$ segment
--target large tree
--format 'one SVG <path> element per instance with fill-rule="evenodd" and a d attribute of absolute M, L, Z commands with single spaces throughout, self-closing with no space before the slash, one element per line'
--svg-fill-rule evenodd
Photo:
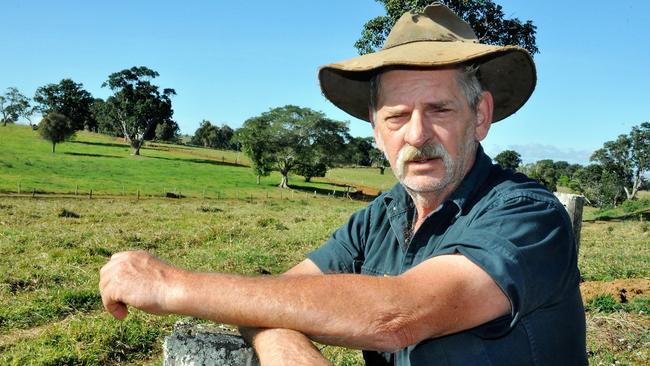
<path fill-rule="evenodd" d="M 374 137 L 349 137 L 347 147 L 347 163 L 354 165 L 361 166 L 371 166 L 372 162 L 372 158 L 371 153 L 374 147 Z"/>
<path fill-rule="evenodd" d="M 522 162 L 521 155 L 517 152 L 513 150 L 505 150 L 495 156 L 494 160 L 505 169 L 516 170 Z"/>
<path fill-rule="evenodd" d="M 341 157 L 344 153 L 345 140 L 348 130 L 346 123 L 329 119 L 323 113 L 291 105 L 272 109 L 246 121 L 243 126 L 238 132 L 238 138 L 243 150 L 252 161 L 259 161 L 260 164 L 254 162 L 254 167 L 261 166 L 270 162 L 280 171 L 282 178 L 279 187 L 288 188 L 288 175 L 292 170 L 306 172 L 310 175 L 316 174 L 320 175 L 324 174 L 322 167 L 327 167 L 340 161 Z"/>
<path fill-rule="evenodd" d="M 160 91 L 158 86 L 152 84 L 151 80 L 159 76 L 157 72 L 146 67 L 142 66 L 123 70 L 110 75 L 107 81 L 103 83 L 102 88 L 107 86 L 115 93 L 105 101 L 112 107 L 117 119 L 121 126 L 123 135 L 133 149 L 134 155 L 138 155 L 146 137 L 154 137 L 156 125 L 171 121 L 173 113 L 171 97 L 176 94 L 174 89 L 166 88 Z"/>
<path fill-rule="evenodd" d="M 209 121 L 203 120 L 200 125 L 200 126 L 195 132 L 191 140 L 191 144 L 210 148 L 231 150 L 236 148 L 236 144 L 233 139 L 234 131 L 232 128 L 225 124 L 221 127 L 214 125 Z"/>
<path fill-rule="evenodd" d="M 91 110 L 94 99 L 90 93 L 83 88 L 83 84 L 77 83 L 70 79 L 62 79 L 58 84 L 49 84 L 40 87 L 35 91 L 34 101 L 39 104 L 38 109 L 43 115 L 53 112 L 57 112 L 66 116 L 70 119 L 75 130 L 82 130 L 97 131 L 97 122 Z"/>
<path fill-rule="evenodd" d="M 441 2 L 450 8 L 471 25 L 481 42 L 496 45 L 517 45 L 526 49 L 532 54 L 538 53 L 535 36 L 536 28 L 530 20 L 523 22 L 516 18 L 509 19 L 505 17 L 502 7 L 489 0 L 442 0 Z M 384 6 L 387 14 L 369 20 L 363 27 L 361 38 L 354 45 L 360 54 L 366 54 L 380 49 L 394 24 L 404 12 L 412 10 L 421 12 L 432 0 L 375 0 Z"/>
<path fill-rule="evenodd" d="M 650 170 L 650 122 L 644 122 L 638 126 L 634 126 L 628 135 L 621 135 L 615 140 L 605 142 L 602 148 L 595 151 L 591 157 L 591 161 L 597 162 L 605 169 L 618 177 L 617 181 L 621 183 L 621 189 L 625 192 L 627 199 L 635 199 L 643 180 L 643 174 Z"/>
<path fill-rule="evenodd" d="M 117 114 L 114 107 L 100 98 L 96 98 L 91 106 L 91 111 L 97 123 L 97 132 L 117 137 L 124 137 L 122 127 L 118 120 Z"/>
<path fill-rule="evenodd" d="M 1 122 L 5 127 L 7 123 L 16 123 L 21 116 L 29 120 L 31 125 L 30 115 L 33 114 L 33 110 L 30 105 L 30 100 L 25 96 L 15 87 L 9 87 L 4 95 L 0 95 L 0 106 Z"/>
<path fill-rule="evenodd" d="M 253 169 L 256 176 L 257 184 L 260 184 L 260 180 L 262 176 L 268 176 L 270 173 L 274 164 L 274 155 L 275 147 L 273 143 L 274 138 L 270 120 L 261 116 L 251 118 L 245 121 L 243 127 L 237 130 L 235 135 L 235 139 L 241 147 L 243 152 L 249 157 Z"/>
<path fill-rule="evenodd" d="M 54 154 L 56 144 L 67 140 L 73 136 L 75 132 L 74 124 L 72 122 L 67 116 L 57 112 L 51 112 L 44 117 L 39 124 L 38 131 L 41 136 L 52 143 L 52 151 Z"/>

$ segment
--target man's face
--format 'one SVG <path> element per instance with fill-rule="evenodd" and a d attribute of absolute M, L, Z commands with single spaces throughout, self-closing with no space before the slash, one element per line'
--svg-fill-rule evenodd
<path fill-rule="evenodd" d="M 477 143 L 485 137 L 491 121 L 492 105 L 491 95 L 484 93 L 478 107 L 474 110 L 463 95 L 457 81 L 458 70 L 392 70 L 382 74 L 376 114 L 372 117 L 375 137 L 379 148 L 383 150 L 398 180 L 411 191 L 421 193 L 433 193 L 440 192 L 449 187 L 455 187 L 462 179 L 474 162 Z"/>

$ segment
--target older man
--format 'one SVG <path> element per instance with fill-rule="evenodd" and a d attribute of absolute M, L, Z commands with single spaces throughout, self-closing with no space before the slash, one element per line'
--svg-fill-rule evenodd
<path fill-rule="evenodd" d="M 242 326 L 242 333 L 252 342 L 263 364 L 327 364 L 310 340 L 362 349 L 368 364 L 422 365 L 586 365 L 584 315 L 578 285 L 577 257 L 569 218 L 551 193 L 526 177 L 494 166 L 479 146 L 493 122 L 509 116 L 524 104 L 534 89 L 535 73 L 532 59 L 523 49 L 479 44 L 470 27 L 447 8 L 435 3 L 420 14 L 407 13 L 396 23 L 382 51 L 323 67 L 319 76 L 325 96 L 348 113 L 371 122 L 378 147 L 383 150 L 400 183 L 357 213 L 323 246 L 283 276 L 258 278 L 209 273 L 195 273 L 172 267 L 143 252 L 119 253 L 102 269 L 100 287 L 105 308 L 120 320 L 126 316 L 128 304 L 153 313 L 185 314 Z"/>

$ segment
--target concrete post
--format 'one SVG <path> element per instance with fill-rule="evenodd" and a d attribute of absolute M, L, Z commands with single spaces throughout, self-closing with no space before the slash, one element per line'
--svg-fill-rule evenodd
<path fill-rule="evenodd" d="M 554 194 L 558 199 L 564 206 L 568 213 L 572 224 L 574 233 L 576 240 L 576 249 L 579 253 L 580 243 L 580 235 L 582 219 L 582 215 L 584 203 L 584 196 L 566 193 L 555 192 Z"/>
<path fill-rule="evenodd" d="M 238 334 L 227 329 L 214 324 L 199 324 L 191 322 L 178 321 L 175 325 L 172 335 L 165 338 L 163 347 L 164 357 L 164 366 L 206 366 L 210 365 L 221 366 L 259 366 L 259 362 L 252 348 L 248 346 Z"/>

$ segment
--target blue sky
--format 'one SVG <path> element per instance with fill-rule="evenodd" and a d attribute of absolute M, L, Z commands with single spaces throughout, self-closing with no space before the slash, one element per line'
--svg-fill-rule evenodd
<path fill-rule="evenodd" d="M 13 85 L 31 98 L 39 86 L 69 78 L 80 83 L 96 97 L 106 98 L 111 93 L 100 86 L 110 73 L 134 66 L 145 65 L 159 72 L 156 85 L 174 88 L 178 94 L 173 100 L 175 115 L 183 133 L 193 133 L 203 119 L 237 128 L 248 118 L 274 107 L 294 104 L 322 111 L 332 118 L 349 121 L 352 134 L 359 136 L 371 136 L 370 126 L 338 110 L 321 95 L 316 76 L 318 66 L 357 55 L 353 45 L 366 21 L 383 13 L 383 8 L 373 0 L 288 1 L 112 1 L 108 2 L 3 0 L 0 19 L 0 92 Z M 538 72 L 537 89 L 527 104 L 515 115 L 495 125 L 483 145 L 491 156 L 509 147 L 519 151 L 526 162 L 547 158 L 586 164 L 592 151 L 650 118 L 650 74 L 647 63 L 650 58 L 650 31 L 646 17 L 650 10 L 650 2 L 643 0 L 624 0 L 614 3 L 602 0 L 584 1 L 535 0 L 531 1 L 497 0 L 507 16 L 533 21 L 537 27 L 537 44 L 541 52 L 535 56 Z"/>

